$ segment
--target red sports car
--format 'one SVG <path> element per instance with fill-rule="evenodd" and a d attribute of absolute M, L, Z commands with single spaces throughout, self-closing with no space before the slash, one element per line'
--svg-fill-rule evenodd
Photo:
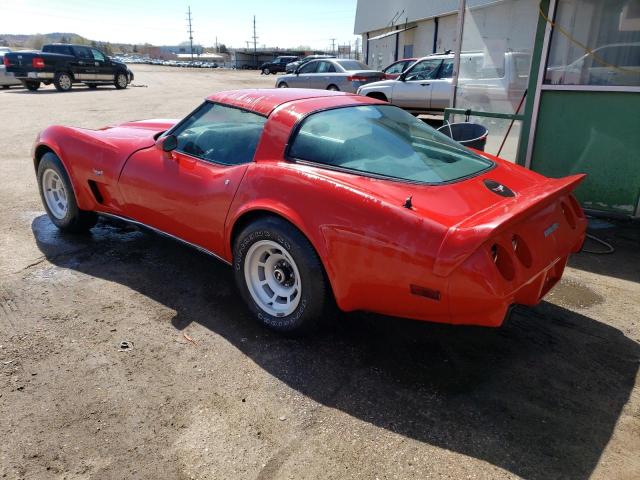
<path fill-rule="evenodd" d="M 76 232 L 92 228 L 99 214 L 126 220 L 185 242 L 233 266 L 240 293 L 259 321 L 280 332 L 305 332 L 320 324 L 335 303 L 343 311 L 361 310 L 444 323 L 499 326 L 513 304 L 535 305 L 560 278 L 570 253 L 581 249 L 587 222 L 572 192 L 584 175 L 550 179 L 490 155 L 466 149 L 399 108 L 371 98 L 336 92 L 298 89 L 232 90 L 214 94 L 184 119 L 136 121 L 94 130 L 52 125 L 41 133 L 34 144 L 33 156 L 42 200 L 51 221 L 62 230 Z"/>

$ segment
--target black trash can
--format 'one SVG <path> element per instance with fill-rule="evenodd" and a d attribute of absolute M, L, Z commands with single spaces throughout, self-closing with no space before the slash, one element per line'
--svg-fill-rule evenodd
<path fill-rule="evenodd" d="M 485 147 L 488 133 L 487 128 L 481 125 L 467 122 L 462 122 L 460 123 L 448 123 L 439 128 L 438 131 L 467 147 L 483 151 Z"/>

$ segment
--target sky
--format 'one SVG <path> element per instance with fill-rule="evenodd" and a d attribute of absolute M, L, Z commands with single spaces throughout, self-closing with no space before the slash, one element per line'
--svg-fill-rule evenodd
<path fill-rule="evenodd" d="M 27 34 L 61 32 L 76 33 L 92 40 L 125 43 L 141 44 L 146 42 L 156 45 L 174 45 L 188 40 L 187 27 L 187 7 L 191 5 L 194 42 L 208 47 L 214 45 L 217 37 L 218 42 L 233 47 L 246 47 L 246 41 L 253 41 L 253 14 L 256 18 L 257 46 L 278 47 L 284 48 L 307 45 L 315 49 L 329 49 L 334 37 L 336 45 L 355 41 L 353 30 L 357 0 L 152 0 L 0 0 L 0 34 Z"/>

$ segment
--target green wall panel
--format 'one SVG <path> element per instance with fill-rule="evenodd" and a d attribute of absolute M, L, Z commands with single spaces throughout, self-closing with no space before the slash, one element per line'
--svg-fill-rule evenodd
<path fill-rule="evenodd" d="M 531 168 L 535 171 L 551 177 L 560 177 L 575 173 L 587 173 L 588 177 L 577 190 L 577 196 L 585 207 L 594 209 L 634 215 L 640 195 L 640 93 L 612 92 L 542 91 Z"/>

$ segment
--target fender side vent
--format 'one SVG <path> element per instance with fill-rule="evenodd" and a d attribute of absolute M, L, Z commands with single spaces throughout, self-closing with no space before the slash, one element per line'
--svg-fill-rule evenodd
<path fill-rule="evenodd" d="M 103 204 L 104 203 L 104 199 L 102 195 L 96 182 L 92 180 L 88 180 L 88 183 L 92 193 L 95 199 L 99 204 Z"/>
<path fill-rule="evenodd" d="M 439 301 L 441 297 L 440 291 L 412 284 L 410 284 L 410 290 L 413 295 L 421 296 L 435 300 Z"/>

